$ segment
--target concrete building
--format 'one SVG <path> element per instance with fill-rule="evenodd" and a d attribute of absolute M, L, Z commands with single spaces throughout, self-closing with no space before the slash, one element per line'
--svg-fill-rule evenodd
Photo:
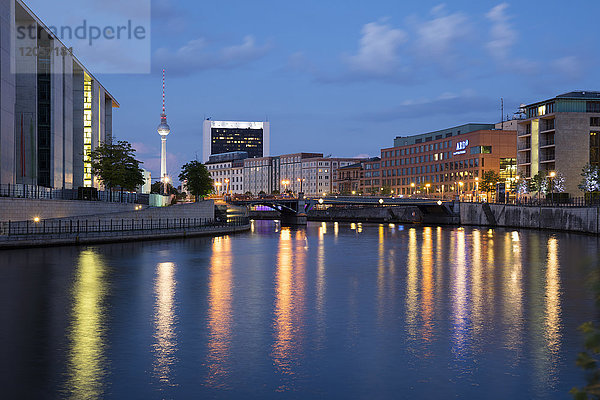
<path fill-rule="evenodd" d="M 151 187 L 152 183 L 151 176 L 151 172 L 145 169 L 142 169 L 143 173 L 144 180 L 144 184 L 143 185 L 139 187 L 137 192 L 143 194 L 150 194 L 151 192 Z"/>
<path fill-rule="evenodd" d="M 585 164 L 589 162 L 594 165 L 600 165 L 600 92 L 592 91 L 575 91 L 559 95 L 554 98 L 529 104 L 524 107 L 525 119 L 518 122 L 518 155 L 517 159 L 519 175 L 526 179 L 530 179 L 539 173 L 558 172 L 564 175 L 566 192 L 576 196 L 583 194 L 577 187 L 582 178 L 580 174 Z"/>
<path fill-rule="evenodd" d="M 231 152 L 228 153 L 209 156 L 209 161 L 205 164 L 214 182 L 215 189 L 215 193 L 222 194 L 241 194 L 245 193 L 244 188 L 244 160 L 248 158 L 247 152 Z"/>
<path fill-rule="evenodd" d="M 306 178 L 303 174 L 302 164 L 303 160 L 310 158 L 316 158 L 323 157 L 323 153 L 296 153 L 292 154 L 280 155 L 280 173 L 281 181 L 289 182 L 286 188 L 296 194 L 304 190 L 304 183 L 306 182 Z M 285 185 L 281 185 L 282 190 L 285 190 Z"/>
<path fill-rule="evenodd" d="M 248 158 L 244 160 L 243 173 L 243 193 L 249 192 L 255 195 L 259 195 L 262 191 L 266 194 L 271 194 L 275 190 L 280 191 L 280 157 L 260 157 L 256 158 Z"/>
<path fill-rule="evenodd" d="M 58 188 L 98 187 L 98 183 L 92 174 L 89 154 L 103 142 L 112 140 L 112 109 L 120 105 L 89 71 L 50 31 L 48 27 L 20 0 L 1 0 L 0 8 L 0 184 L 27 184 Z M 38 33 L 14 40 L 18 29 Z M 35 52 L 17 51 L 22 47 L 35 49 Z"/>
<path fill-rule="evenodd" d="M 461 193 L 470 196 L 482 194 L 478 191 L 478 182 L 485 171 L 492 170 L 498 172 L 502 180 L 513 184 L 517 176 L 516 163 L 516 131 L 495 130 L 493 124 L 468 124 L 449 129 L 407 137 L 396 138 L 394 147 L 381 149 L 381 185 L 380 190 L 400 195 L 425 194 L 440 196 L 450 196 Z"/>
<path fill-rule="evenodd" d="M 247 152 L 250 158 L 269 156 L 270 152 L 270 122 L 215 121 L 208 119 L 203 122 L 203 162 L 206 163 L 211 155 L 240 151 Z"/>

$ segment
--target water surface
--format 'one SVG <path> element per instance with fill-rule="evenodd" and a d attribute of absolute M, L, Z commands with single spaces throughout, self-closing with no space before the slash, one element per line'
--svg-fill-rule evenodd
<path fill-rule="evenodd" d="M 0 252 L 0 382 L 4 398 L 261 398 L 362 398 L 366 399 L 405 398 L 567 399 L 570 387 L 583 384 L 583 375 L 573 362 L 583 343 L 576 326 L 598 317 L 592 294 L 585 284 L 598 262 L 598 239 L 590 236 L 496 229 L 362 224 L 310 223 L 307 228 L 286 228 L 272 222 L 256 221 L 250 233 L 226 237 L 9 251 Z"/>

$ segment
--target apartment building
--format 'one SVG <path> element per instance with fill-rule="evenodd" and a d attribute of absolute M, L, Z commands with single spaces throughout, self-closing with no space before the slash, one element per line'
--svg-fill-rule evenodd
<path fill-rule="evenodd" d="M 378 194 L 381 190 L 379 183 L 379 175 L 380 157 L 373 157 L 360 162 L 349 165 L 339 168 L 337 180 L 338 190 L 340 194 L 352 195 L 363 194 Z"/>
<path fill-rule="evenodd" d="M 302 171 L 304 191 L 305 195 L 310 196 L 315 196 L 333 193 L 339 193 L 338 183 L 338 170 L 343 167 L 353 164 L 363 160 L 359 158 L 340 158 L 318 157 L 316 158 L 307 158 L 302 161 Z"/>
<path fill-rule="evenodd" d="M 280 191 L 280 158 L 277 156 L 274 157 L 270 156 L 266 157 L 248 158 L 244 160 L 243 173 L 243 193 L 249 192 L 256 195 L 262 192 L 266 194 L 270 194 L 277 190 Z"/>
<path fill-rule="evenodd" d="M 302 173 L 302 164 L 303 160 L 311 158 L 323 158 L 323 153 L 295 153 L 293 154 L 280 155 L 280 173 L 281 181 L 287 183 L 280 186 L 282 190 L 288 189 L 295 193 L 303 192 L 306 189 L 304 185 L 306 180 Z"/>

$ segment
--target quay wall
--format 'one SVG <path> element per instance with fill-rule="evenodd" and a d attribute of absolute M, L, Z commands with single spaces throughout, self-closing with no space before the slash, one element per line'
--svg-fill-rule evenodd
<path fill-rule="evenodd" d="M 196 203 L 178 204 L 167 207 L 152 207 L 128 204 L 87 201 L 53 200 L 0 198 L 0 222 L 13 221 L 30 221 L 39 216 L 40 220 L 57 219 L 75 219 L 83 217 L 106 220 L 111 219 L 188 218 L 197 218 L 210 219 L 214 218 L 214 201 L 208 200 Z M 142 207 L 142 210 L 135 210 L 136 207 Z"/>
<path fill-rule="evenodd" d="M 599 209 L 594 207 L 545 207 L 476 203 L 460 203 L 460 225 L 477 225 L 481 226 L 544 229 L 562 231 L 568 231 L 592 234 L 600 233 Z"/>

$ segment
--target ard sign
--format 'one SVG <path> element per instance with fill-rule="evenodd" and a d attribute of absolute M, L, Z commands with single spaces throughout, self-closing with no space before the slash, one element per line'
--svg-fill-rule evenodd
<path fill-rule="evenodd" d="M 457 155 L 466 154 L 466 150 L 469 145 L 469 140 L 463 140 L 465 141 L 461 141 L 457 142 L 456 147 L 456 151 L 452 153 L 454 154 L 452 155 Z"/>

